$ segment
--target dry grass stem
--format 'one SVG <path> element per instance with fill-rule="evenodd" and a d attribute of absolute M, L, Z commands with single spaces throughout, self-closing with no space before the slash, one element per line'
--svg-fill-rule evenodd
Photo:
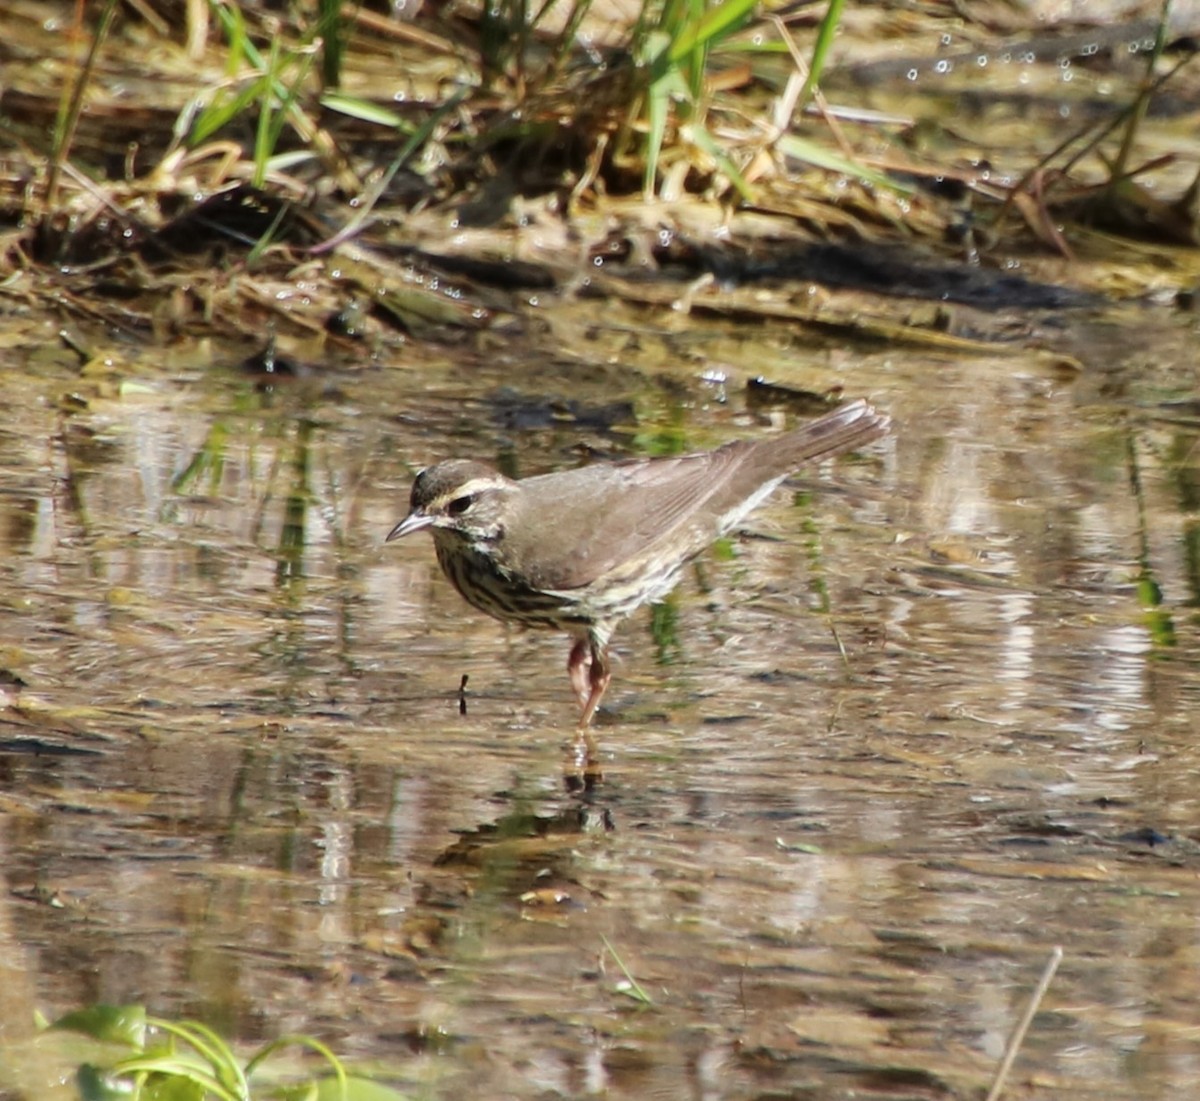
<path fill-rule="evenodd" d="M 998 1101 L 1003 1091 L 1009 1073 L 1033 1019 L 1063 958 L 1063 950 L 1061 946 L 1055 946 L 1043 971 L 1042 975 L 1022 1017 L 1012 1035 L 1007 1046 L 986 1101 Z"/>

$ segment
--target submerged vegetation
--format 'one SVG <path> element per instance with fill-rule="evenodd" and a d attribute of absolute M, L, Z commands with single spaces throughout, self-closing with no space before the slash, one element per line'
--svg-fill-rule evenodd
<path fill-rule="evenodd" d="M 340 1060 L 324 1044 L 309 1036 L 287 1037 L 264 1046 L 243 1064 L 225 1039 L 199 1022 L 175 1022 L 148 1016 L 141 1005 L 115 1006 L 97 1005 L 65 1015 L 50 1026 L 54 1030 L 79 1034 L 97 1043 L 97 1054 L 79 1066 L 75 1078 L 81 1101 L 208 1101 L 250 1101 L 257 1097 L 321 1101 L 402 1101 L 402 1094 L 376 1082 L 348 1075 Z M 265 1088 L 251 1082 L 267 1061 L 289 1047 L 307 1049 L 322 1057 L 333 1074 L 287 1086 L 269 1079 Z M 130 1052 L 116 1058 L 103 1059 L 115 1048 Z"/>

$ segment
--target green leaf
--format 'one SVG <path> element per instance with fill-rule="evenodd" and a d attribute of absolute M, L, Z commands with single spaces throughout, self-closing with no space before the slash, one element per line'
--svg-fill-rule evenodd
<path fill-rule="evenodd" d="M 230 1087 L 212 1072 L 212 1068 L 194 1057 L 176 1054 L 158 1054 L 150 1056 L 139 1056 L 120 1061 L 113 1068 L 114 1073 L 136 1077 L 142 1075 L 154 1076 L 155 1088 L 164 1091 L 161 1096 L 171 1101 L 193 1101 L 210 1095 L 223 1101 L 240 1101 L 248 1096 L 248 1092 Z M 165 1081 L 173 1081 L 183 1084 L 177 1090 L 160 1082 L 160 1078 Z M 160 1095 L 155 1093 L 156 1101 Z"/>
<path fill-rule="evenodd" d="M 76 1084 L 82 1101 L 123 1101 L 134 1096 L 136 1087 L 134 1083 L 117 1077 L 113 1077 L 106 1071 L 91 1064 L 80 1065 L 76 1073 Z"/>
<path fill-rule="evenodd" d="M 668 114 L 669 98 L 666 80 L 657 80 L 648 88 L 647 99 L 648 128 L 643 184 L 643 191 L 646 198 L 653 196 L 656 190 L 658 163 L 664 139 Z"/>
<path fill-rule="evenodd" d="M 124 1044 L 139 1050 L 144 1049 L 147 1023 L 145 1008 L 140 1005 L 114 1006 L 102 1004 L 69 1013 L 55 1020 L 50 1027 L 59 1030 L 78 1032 L 98 1040 Z"/>
<path fill-rule="evenodd" d="M 365 1078 L 347 1077 L 344 1081 L 344 1093 L 337 1077 L 326 1077 L 317 1084 L 314 1101 L 407 1101 L 407 1096 L 388 1086 Z"/>
<path fill-rule="evenodd" d="M 186 1077 L 169 1074 L 157 1074 L 149 1077 L 143 1084 L 141 1092 L 137 1096 L 137 1101 L 205 1101 L 209 1094 L 201 1084 Z"/>

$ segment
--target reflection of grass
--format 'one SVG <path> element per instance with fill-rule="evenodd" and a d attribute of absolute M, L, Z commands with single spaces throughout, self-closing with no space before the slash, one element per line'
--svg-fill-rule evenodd
<path fill-rule="evenodd" d="M 664 665 L 674 664 L 682 658 L 683 650 L 679 635 L 679 608 L 678 597 L 674 592 L 651 606 L 650 623 L 651 634 L 656 647 L 658 663 Z"/>
<path fill-rule="evenodd" d="M 226 423 L 218 419 L 213 422 L 203 444 L 193 455 L 185 467 L 172 479 L 171 489 L 174 494 L 191 494 L 206 493 L 214 498 L 219 495 L 223 481 L 230 435 Z"/>
<path fill-rule="evenodd" d="M 98 1005 L 63 1016 L 50 1027 L 79 1033 L 101 1042 L 133 1049 L 133 1054 L 104 1063 L 83 1063 L 75 1076 L 83 1101 L 115 1101 L 119 1098 L 147 1101 L 249 1101 L 256 1096 L 303 1097 L 323 1101 L 401 1101 L 400 1093 L 369 1080 L 350 1077 L 341 1061 L 323 1044 L 308 1035 L 286 1036 L 263 1046 L 242 1065 L 229 1043 L 205 1025 L 193 1021 L 174 1022 L 147 1016 L 144 1007 Z M 281 1090 L 277 1081 L 260 1090 L 251 1089 L 251 1079 L 271 1056 L 288 1047 L 301 1047 L 319 1054 L 333 1071 L 332 1077 L 315 1079 Z"/>
<path fill-rule="evenodd" d="M 1131 430 L 1126 433 L 1126 453 L 1128 474 L 1132 496 L 1136 506 L 1138 522 L 1138 572 L 1134 580 L 1138 601 L 1144 611 L 1144 625 L 1156 648 L 1175 646 L 1176 636 L 1172 615 L 1164 605 L 1164 594 L 1153 567 L 1151 552 L 1151 541 L 1137 445 L 1134 434 Z"/>

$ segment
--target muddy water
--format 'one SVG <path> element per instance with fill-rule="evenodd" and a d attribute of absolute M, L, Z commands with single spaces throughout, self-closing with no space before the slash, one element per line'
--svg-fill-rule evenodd
<path fill-rule="evenodd" d="M 1029 352 L 986 358 L 820 348 L 786 330 L 564 302 L 550 337 L 356 361 L 336 356 L 268 387 L 236 367 L 245 349 L 197 347 L 81 365 L 37 324 L 4 353 L 7 415 L 0 436 L 0 610 L 7 707 L 0 714 L 0 971 L 7 1084 L 39 1097 L 69 1096 L 51 1068 L 71 1062 L 29 1036 L 35 1008 L 51 1015 L 92 1001 L 148 1001 L 157 1014 L 197 1016 L 243 1042 L 303 1030 L 418 1096 L 979 1097 L 1054 945 L 1066 955 L 1013 1071 L 1017 1096 L 1168 1097 L 1196 1081 L 1200 1048 L 1197 792 L 1197 420 L 1193 408 L 1162 403 L 1193 394 L 1194 319 L 1163 306 L 1056 320 L 1079 374 Z M 416 466 L 451 453 L 494 459 L 520 474 L 578 462 L 581 444 L 601 455 L 707 445 L 776 426 L 746 406 L 744 383 L 764 363 L 789 386 L 867 394 L 895 416 L 895 434 L 860 455 L 806 472 L 693 571 L 665 613 L 635 617 L 617 637 L 618 673 L 599 724 L 603 777 L 579 790 L 569 754 L 574 716 L 561 638 L 511 631 L 463 608 L 420 538 L 384 547 Z M 632 998 L 617 955 L 650 999 Z M 469 674 L 465 716 L 455 693 Z"/>

